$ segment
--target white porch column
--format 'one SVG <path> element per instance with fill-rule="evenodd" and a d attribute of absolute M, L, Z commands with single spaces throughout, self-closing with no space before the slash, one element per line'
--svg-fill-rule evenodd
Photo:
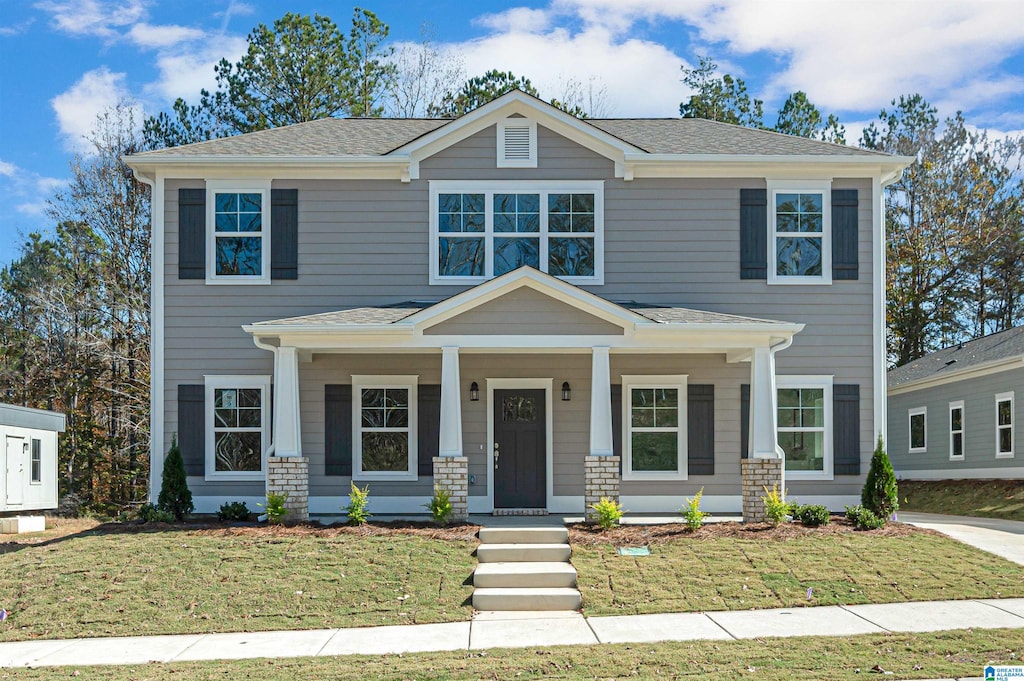
<path fill-rule="evenodd" d="M 781 493 L 785 490 L 784 473 L 784 453 L 777 443 L 777 417 L 776 404 L 777 400 L 774 355 L 771 347 L 754 348 L 751 363 L 750 418 L 749 458 L 741 460 L 741 478 L 743 517 L 744 522 L 765 522 L 766 516 L 762 496 L 765 490 L 777 485 Z"/>
<path fill-rule="evenodd" d="M 590 456 L 612 456 L 614 452 L 613 445 L 610 382 L 609 347 L 594 347 L 592 357 L 591 399 L 590 410 Z"/>
<path fill-rule="evenodd" d="M 461 386 L 459 364 L 459 348 L 455 346 L 443 346 L 442 351 L 440 425 L 439 457 L 463 457 L 462 429 Z"/>
<path fill-rule="evenodd" d="M 281 346 L 275 354 L 274 415 L 274 429 L 275 457 L 301 457 L 301 438 L 299 392 L 298 365 L 297 348 L 290 346 Z"/>

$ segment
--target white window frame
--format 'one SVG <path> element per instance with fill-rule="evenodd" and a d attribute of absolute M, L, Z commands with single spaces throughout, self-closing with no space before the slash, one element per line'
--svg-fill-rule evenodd
<path fill-rule="evenodd" d="M 206 283 L 210 285 L 267 285 L 271 283 L 271 184 L 271 180 L 206 180 Z M 217 193 L 261 193 L 261 204 L 262 212 L 260 237 L 262 241 L 261 248 L 261 275 L 217 275 L 216 270 L 216 197 Z"/>
<path fill-rule="evenodd" d="M 832 184 L 830 180 L 778 181 L 769 180 L 767 184 L 768 240 L 768 272 L 767 283 L 773 285 L 830 285 L 832 281 L 832 249 L 831 198 Z M 777 270 L 778 261 L 776 241 L 778 237 L 793 237 L 793 232 L 777 232 L 776 195 L 787 193 L 820 193 L 822 197 L 822 276 L 800 276 L 778 275 Z"/>
<path fill-rule="evenodd" d="M 208 375 L 204 377 L 205 387 L 204 405 L 205 415 L 205 481 L 257 481 L 265 479 L 267 467 L 267 453 L 270 445 L 271 421 L 272 416 L 269 402 L 271 398 L 271 375 Z M 216 440 L 214 411 L 215 407 L 214 393 L 215 389 L 261 389 L 261 471 L 217 471 L 215 465 L 215 444 Z"/>
<path fill-rule="evenodd" d="M 821 389 L 823 393 L 823 426 L 820 430 L 823 434 L 823 471 L 798 471 L 784 470 L 784 475 L 787 480 L 834 480 L 833 425 L 833 389 L 834 377 L 830 375 L 776 375 L 776 391 L 781 389 Z M 819 428 L 797 427 L 780 427 L 776 425 L 777 432 L 816 432 Z M 776 422 L 778 418 L 778 396 L 776 392 Z M 775 442 L 778 446 L 778 437 Z"/>
<path fill-rule="evenodd" d="M 540 193 L 540 231 L 536 233 L 539 240 L 539 269 L 545 273 L 548 268 L 548 247 L 549 239 L 573 233 L 549 232 L 547 228 L 548 220 L 547 195 L 553 193 L 590 193 L 594 195 L 594 276 L 584 277 L 557 277 L 562 280 L 573 284 L 600 285 L 604 284 L 604 183 L 600 181 L 430 181 L 430 204 L 429 285 L 470 285 L 482 283 L 494 278 L 494 239 L 504 237 L 506 233 L 495 233 L 493 227 L 493 194 L 498 193 Z M 438 223 L 439 197 L 441 193 L 485 194 L 485 230 L 481 233 L 466 234 L 466 236 L 481 236 L 485 243 L 485 259 L 484 276 L 440 276 L 439 271 L 439 239 L 443 236 L 458 236 L 463 233 L 440 233 Z"/>
<path fill-rule="evenodd" d="M 927 406 L 912 408 L 908 410 L 908 452 L 914 454 L 927 452 L 928 434 L 928 429 Z M 920 447 L 913 447 L 913 431 L 912 422 L 914 417 L 919 415 L 924 417 L 924 444 Z"/>
<path fill-rule="evenodd" d="M 509 118 L 497 123 L 497 143 L 496 168 L 536 168 L 538 164 L 537 139 L 537 123 L 527 118 Z M 508 127 L 518 128 L 528 126 L 529 134 L 529 157 L 525 159 L 507 159 L 505 153 L 505 134 Z"/>
<path fill-rule="evenodd" d="M 997 459 L 1014 458 L 1015 454 L 1015 433 L 1016 429 L 1015 414 L 1015 399 L 1014 391 L 995 394 L 995 433 L 996 437 L 995 446 L 995 456 Z M 1010 422 L 1009 426 L 1010 434 L 1010 450 L 1007 452 L 1000 452 L 999 431 L 1008 427 L 999 425 L 999 403 L 1007 401 L 1010 403 Z"/>
<path fill-rule="evenodd" d="M 965 425 L 965 409 L 963 400 L 949 402 L 949 419 L 948 423 L 949 435 L 949 461 L 963 461 L 965 458 L 966 448 Z M 953 430 L 952 418 L 953 410 L 960 409 L 960 430 Z M 961 439 L 961 453 L 958 457 L 954 453 L 954 436 L 959 434 Z"/>
<path fill-rule="evenodd" d="M 43 439 L 32 435 L 29 439 L 29 461 L 30 467 L 29 484 L 38 486 L 42 484 L 43 474 Z M 37 445 L 38 445 L 38 451 L 39 475 L 37 479 L 34 475 L 33 466 L 35 462 Z"/>
<path fill-rule="evenodd" d="M 418 375 L 352 375 L 353 397 L 352 401 L 353 473 L 353 481 L 361 481 L 401 480 L 408 481 L 418 479 Z M 409 455 L 407 471 L 377 471 L 363 472 L 362 467 L 362 435 L 364 430 L 362 424 L 362 389 L 407 389 L 409 393 L 409 420 L 407 430 L 409 441 L 408 449 Z"/>
<path fill-rule="evenodd" d="M 688 476 L 688 429 L 687 416 L 688 412 L 687 393 L 688 375 L 622 375 L 622 449 L 624 455 L 622 479 L 637 481 L 657 481 L 686 480 Z M 632 438 L 633 430 L 631 414 L 632 404 L 631 390 L 636 388 L 662 388 L 678 390 L 677 441 L 677 468 L 675 472 L 663 471 L 634 471 L 632 467 Z M 639 432 L 663 432 L 673 430 L 657 428 L 653 430 L 645 428 Z"/>

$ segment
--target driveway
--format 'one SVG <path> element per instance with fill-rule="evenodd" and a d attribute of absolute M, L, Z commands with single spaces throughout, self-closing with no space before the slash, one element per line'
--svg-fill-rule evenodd
<path fill-rule="evenodd" d="M 900 512 L 897 516 L 901 522 L 938 531 L 964 543 L 1024 565 L 1024 522 L 986 518 L 980 518 L 920 513 Z"/>

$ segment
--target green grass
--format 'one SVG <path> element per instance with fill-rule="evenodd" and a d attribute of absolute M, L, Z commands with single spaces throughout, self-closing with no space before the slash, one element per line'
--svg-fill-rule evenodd
<path fill-rule="evenodd" d="M 808 533 L 801 536 L 764 540 L 725 537 L 703 538 L 698 535 L 652 544 L 650 557 L 619 556 L 613 543 L 574 547 L 572 562 L 577 570 L 586 615 L 634 614 L 913 601 L 1024 596 L 1024 567 L 935 534 L 915 531 L 902 536 L 888 536 L 871 533 Z M 812 588 L 812 597 L 807 599 L 807 589 Z"/>
<path fill-rule="evenodd" d="M 899 481 L 900 511 L 907 511 L 1006 519 L 1024 521 L 1024 480 L 952 480 L 948 481 Z"/>
<path fill-rule="evenodd" d="M 844 637 L 767 638 L 758 640 L 677 642 L 428 653 L 398 655 L 203 662 L 138 665 L 115 667 L 48 668 L 0 670 L 0 679 L 24 680 L 74 677 L 80 681 L 120 681 L 252 678 L 271 681 L 291 681 L 301 679 L 359 680 L 368 679 L 584 679 L 629 678 L 754 679 L 761 681 L 806 680 L 859 681 L 874 677 L 892 679 L 925 679 L 980 676 L 986 664 L 1017 664 L 1024 651 L 1024 630 L 1005 629 L 911 634 L 867 635 Z M 871 671 L 875 665 L 895 674 L 885 676 Z"/>
<path fill-rule="evenodd" d="M 11 613 L 0 627 L 0 641 L 52 638 L 323 628 L 403 624 L 465 620 L 473 612 L 468 603 L 473 588 L 464 583 L 473 570 L 475 542 L 426 538 L 404 534 L 365 536 L 328 530 L 264 531 L 258 529 L 176 530 L 145 532 L 110 532 L 103 527 L 34 544 L 0 545 L 0 605 Z"/>

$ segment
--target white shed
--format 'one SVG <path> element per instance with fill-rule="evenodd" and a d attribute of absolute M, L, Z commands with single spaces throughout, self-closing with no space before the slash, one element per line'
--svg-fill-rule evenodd
<path fill-rule="evenodd" d="M 65 431 L 65 414 L 10 405 L 0 404 L 0 493 L 0 513 L 8 513 L 54 509 L 58 507 L 57 484 L 57 433 Z"/>

